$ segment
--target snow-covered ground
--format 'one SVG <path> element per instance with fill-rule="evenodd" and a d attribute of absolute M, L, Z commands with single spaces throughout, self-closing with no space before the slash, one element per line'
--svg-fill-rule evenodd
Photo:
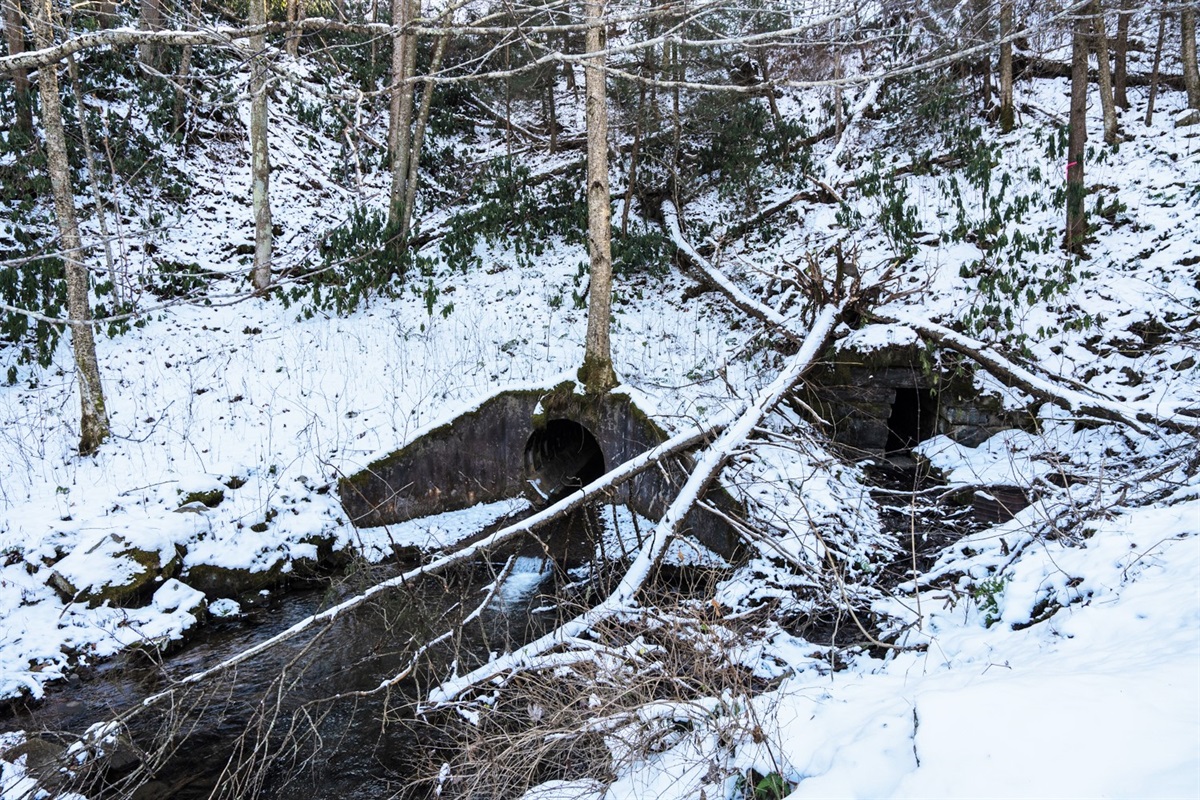
<path fill-rule="evenodd" d="M 1037 488 L 1041 497 L 1011 521 L 987 528 L 946 549 L 929 572 L 893 589 L 857 584 L 892 649 L 850 648 L 833 657 L 828 643 L 806 641 L 779 628 L 730 652 L 774 687 L 754 697 L 715 697 L 689 708 L 648 710 L 646 718 L 689 720 L 658 752 L 622 759 L 612 786 L 572 781 L 544 786 L 530 797 L 682 798 L 739 796 L 749 775 L 779 776 L 796 797 L 1200 797 L 1200 481 L 1195 434 L 1084 424 L 1042 404 L 1037 433 L 1007 431 L 972 449 L 935 437 L 920 448 L 953 486 L 1002 483 Z M 501 389 L 555 386 L 581 363 L 585 312 L 572 307 L 582 249 L 553 241 L 532 267 L 520 267 L 510 252 L 488 251 L 483 271 L 441 277 L 454 309 L 430 314 L 423 297 L 379 298 L 350 316 L 297 319 L 297 308 L 246 298 L 228 282 L 205 303 L 163 307 L 127 334 L 98 343 L 114 437 L 94 458 L 76 457 L 78 398 L 65 342 L 49 370 L 22 366 L 17 384 L 0 387 L 0 697 L 41 696 L 54 680 L 136 643 L 180 637 L 197 622 L 199 598 L 185 584 L 196 564 L 287 571 L 292 560 L 313 557 L 318 537 L 378 559 L 395 543 L 444 548 L 510 509 L 495 507 L 392 527 L 385 538 L 349 526 L 331 489 L 334 482 Z M 1131 140 L 1088 167 L 1088 184 L 1124 205 L 1100 226 L 1081 275 L 1063 295 L 1016 306 L 1015 333 L 1027 334 L 1028 364 L 1163 421 L 1200 406 L 1200 213 L 1200 126 L 1173 128 L 1180 93 L 1166 93 L 1152 130 L 1142 129 L 1140 97 L 1122 119 Z M 688 298 L 689 278 L 673 271 L 664 279 L 633 279 L 614 310 L 613 352 L 624 390 L 669 431 L 742 403 L 773 378 L 782 358 L 759 339 L 759 328 L 713 293 Z M 797 610 L 812 602 L 827 542 L 813 546 L 812 530 L 823 531 L 865 573 L 908 544 L 884 529 L 860 468 L 838 460 L 815 439 L 808 448 L 761 443 L 729 469 L 745 499 L 770 512 L 775 538 L 722 585 L 717 600 L 735 613 L 770 600 Z M 356 201 L 380 202 L 382 175 L 355 194 L 328 182 L 335 143 L 315 140 L 286 121 L 272 128 L 280 265 L 296 264 L 324 226 Z M 159 251 L 222 272 L 237 272 L 229 243 L 249 241 L 250 213 L 234 200 L 250 185 L 246 155 L 227 142 L 189 162 L 198 187 L 191 206 L 159 233 Z M 926 238 L 903 268 L 898 289 L 918 288 L 887 308 L 950 324 L 967 316 L 978 293 L 960 271 L 984 256 L 974 244 L 937 237 L 955 221 L 936 173 L 905 182 Z M 831 205 L 815 206 L 772 245 L 731 242 L 717 262 L 748 294 L 764 297 L 764 274 L 837 240 L 856 250 L 867 281 L 895 257 L 894 244 L 872 222 L 879 199 L 854 200 L 865 222 L 848 231 Z M 182 558 L 179 571 L 138 608 L 66 602 L 50 584 L 55 571 L 81 589 L 125 568 L 119 552 L 132 548 Z M 1008 196 L 1049 192 L 1061 167 L 1045 154 L 1050 122 L 1031 109 L 1014 133 L 1000 139 L 998 171 L 1014 175 Z M 844 177 L 868 170 L 871 152 L 904 162 L 888 131 L 866 123 L 816 156 L 850 155 L 832 166 Z M 1066 116 L 1064 83 L 1041 82 L 1021 87 L 1036 108 Z M 721 222 L 716 193 L 683 209 L 686 223 Z M 978 388 L 1019 409 L 1032 400 L 980 373 Z M 1016 265 L 1034 275 L 1061 269 L 1063 257 L 1054 247 Z M 1027 233 L 1059 229 L 1061 212 L 1052 204 L 1026 218 Z M 875 325 L 851 335 L 864 345 L 911 333 Z M 26 787 L 22 764 L 3 764 L 0 792 Z M 190 495 L 220 490 L 225 498 L 215 507 L 184 503 Z M 792 433 L 806 424 L 781 412 L 766 424 Z M 780 552 L 810 571 L 790 578 Z M 1098 324 L 1073 327 L 1084 313 Z"/>

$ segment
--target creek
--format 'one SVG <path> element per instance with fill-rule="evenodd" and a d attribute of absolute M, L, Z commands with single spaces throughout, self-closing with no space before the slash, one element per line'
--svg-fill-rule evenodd
<path fill-rule="evenodd" d="M 295 638 L 132 719 L 126 731 L 129 743 L 77 782 L 50 788 L 77 790 L 93 800 L 115 797 L 155 800 L 219 797 L 275 799 L 432 797 L 427 779 L 438 770 L 432 746 L 440 735 L 436 726 L 413 716 L 413 700 L 453 668 L 463 672 L 485 661 L 489 654 L 522 643 L 550 628 L 559 616 L 538 589 L 553 590 L 539 559 L 517 558 L 502 583 L 495 582 L 501 565 L 482 563 L 396 589 L 382 601 L 359 607 L 319 632 Z M 0 730 L 23 730 L 48 742 L 69 742 L 97 723 L 106 722 L 177 679 L 227 658 L 411 564 L 396 564 L 342 577 L 325 588 L 268 594 L 235 618 L 212 619 L 182 645 L 165 654 L 153 649 L 132 651 L 72 677 L 35 704 L 10 707 L 0 720 Z M 455 632 L 404 679 L 383 691 L 372 691 L 411 665 L 418 646 L 450 630 Z M 464 627 L 459 625 L 486 600 L 482 610 Z"/>

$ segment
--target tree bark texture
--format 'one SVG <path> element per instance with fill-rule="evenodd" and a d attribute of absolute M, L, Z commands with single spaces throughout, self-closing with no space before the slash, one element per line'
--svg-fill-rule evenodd
<path fill-rule="evenodd" d="M 392 89 L 390 108 L 389 147 L 391 152 L 392 180 L 389 208 L 389 224 L 398 232 L 404 213 L 411 149 L 411 131 L 413 114 L 414 84 L 411 80 L 415 72 L 416 54 L 416 36 L 410 33 L 402 33 L 393 38 L 392 69 L 391 73 Z M 413 3 L 408 0 L 393 0 L 392 7 L 393 20 L 396 25 L 407 26 L 413 18 Z"/>
<path fill-rule="evenodd" d="M 285 47 L 286 51 L 290 57 L 296 58 L 298 54 L 299 30 L 288 35 Z M 297 21 L 299 12 L 298 8 L 299 4 L 299 0 L 286 0 L 286 20 L 289 24 Z"/>
<path fill-rule="evenodd" d="M 1144 123 L 1148 128 L 1152 123 L 1153 115 L 1159 84 L 1161 60 L 1165 34 L 1166 13 L 1162 12 L 1159 16 L 1159 22 L 1148 96 L 1146 114 Z"/>
<path fill-rule="evenodd" d="M 1094 0 L 1091 7 L 1093 40 L 1098 63 L 1098 79 L 1103 116 L 1104 141 L 1110 145 L 1117 143 L 1119 137 L 1118 124 L 1114 99 L 1113 84 L 1107 34 L 1105 28 L 1103 10 L 1099 0 Z"/>
<path fill-rule="evenodd" d="M 409 160 L 405 199 L 399 232 L 402 240 L 407 240 L 415 208 L 416 196 L 419 184 L 419 167 L 421 154 L 432 106 L 432 99 L 437 84 L 430 78 L 425 83 L 421 102 L 412 138 L 411 155 Z M 430 75 L 437 74 L 449 39 L 449 34 L 443 34 L 438 40 L 433 53 L 429 70 Z"/>
<path fill-rule="evenodd" d="M 162 0 L 141 0 L 140 9 L 140 29 L 147 31 L 157 31 L 163 29 L 163 17 Z M 157 69 L 161 55 L 162 45 L 153 41 L 149 41 L 138 44 L 138 59 L 145 65 L 153 69 Z"/>
<path fill-rule="evenodd" d="M 1088 36 L 1091 20 L 1087 15 L 1080 14 L 1074 23 L 1070 115 L 1069 119 L 1066 173 L 1067 192 L 1066 205 L 1066 230 L 1064 240 L 1064 249 L 1071 253 L 1082 255 L 1087 226 L 1086 221 L 1084 175 L 1084 161 L 1087 136 L 1086 119 L 1088 81 Z"/>
<path fill-rule="evenodd" d="M 580 376 L 588 392 L 600 394 L 614 387 L 617 383 L 611 360 L 610 331 L 612 269 L 611 244 L 611 213 L 608 168 L 606 79 L 602 37 L 605 0 L 585 0 L 586 16 L 589 26 L 586 35 L 585 49 L 590 56 L 585 63 L 585 109 L 587 133 L 587 180 L 588 242 L 590 258 L 590 283 L 585 354 Z"/>
<path fill-rule="evenodd" d="M 1009 37 L 1013 28 L 1013 0 L 1002 0 L 999 15 L 1001 41 L 999 63 L 1000 97 L 999 124 L 1002 132 L 1008 133 L 1014 128 L 1015 122 L 1013 86 L 1013 44 Z"/>
<path fill-rule="evenodd" d="M 73 56 L 67 58 L 68 71 L 75 100 L 76 111 L 91 190 L 96 208 L 96 215 L 101 234 L 106 265 L 111 285 L 112 296 L 117 304 L 122 303 L 123 293 L 118 283 L 112 249 L 112 243 L 107 222 L 107 213 L 98 175 L 99 171 L 91 141 L 90 129 L 78 69 Z"/>
<path fill-rule="evenodd" d="M 65 267 L 71 340 L 80 393 L 81 407 L 79 453 L 83 455 L 93 454 L 111 434 L 101 382 L 92 327 L 89 299 L 89 273 L 83 260 L 85 255 L 77 221 L 56 69 L 47 67 L 38 71 L 38 86 L 47 162 Z M 49 46 L 53 39 L 53 0 L 39 0 L 33 26 L 38 48 Z"/>
<path fill-rule="evenodd" d="M 265 36 L 259 35 L 250 38 L 252 57 L 250 90 L 251 94 L 251 111 L 250 134 L 252 169 L 252 201 L 255 224 L 255 237 L 254 258 L 251 276 L 252 284 L 256 292 L 264 292 L 270 285 L 273 236 L 269 192 L 270 166 L 268 144 L 268 102 L 267 69 L 265 63 Z M 250 24 L 262 24 L 266 18 L 266 0 L 250 0 Z"/>
<path fill-rule="evenodd" d="M 1114 100 L 1117 105 L 1123 109 L 1129 109 L 1129 104 L 1127 93 L 1127 66 L 1128 38 L 1130 19 L 1133 10 L 1131 0 L 1122 0 L 1117 25 L 1114 46 L 1114 59 L 1113 78 Z"/>
<path fill-rule="evenodd" d="M 12 71 L 16 109 L 14 127 L 28 137 L 33 133 L 31 86 L 26 68 Z M 10 55 L 16 55 L 25 52 L 25 38 L 22 12 L 19 0 L 3 0 L 3 17 L 5 41 Z"/>
<path fill-rule="evenodd" d="M 193 46 L 189 44 L 182 48 L 180 61 L 176 75 L 176 102 L 174 110 L 174 133 L 184 132 L 183 138 L 186 150 L 187 140 L 186 132 L 190 122 L 189 105 L 189 98 L 187 88 L 190 78 L 190 67 L 193 51 Z M 201 8 L 200 0 L 192 0 L 190 24 L 198 24 Z"/>
<path fill-rule="evenodd" d="M 1196 8 L 1193 2 L 1185 2 L 1180 12 L 1181 26 L 1181 57 L 1189 109 L 1200 109 L 1200 70 L 1198 72 L 1196 42 Z"/>

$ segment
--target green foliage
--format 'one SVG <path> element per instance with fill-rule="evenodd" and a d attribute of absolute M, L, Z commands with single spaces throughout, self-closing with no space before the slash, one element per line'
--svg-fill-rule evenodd
<path fill-rule="evenodd" d="M 977 582 L 971 589 L 972 598 L 983 615 L 985 627 L 990 627 L 1001 620 L 1000 600 L 1005 590 L 1008 580 L 1002 576 L 997 576 Z"/>
<path fill-rule="evenodd" d="M 878 152 L 873 156 L 871 170 L 857 180 L 856 187 L 863 198 L 876 200 L 878 208 L 876 221 L 889 243 L 895 256 L 906 260 L 916 253 L 917 246 L 914 239 L 919 230 L 919 215 L 916 206 L 909 201 L 908 177 L 896 175 L 894 171 L 883 164 L 881 156 Z M 843 205 L 836 216 L 839 223 L 848 228 L 853 228 L 861 217 Z"/>
<path fill-rule="evenodd" d="M 612 241 L 613 271 L 615 275 L 625 278 L 642 275 L 658 278 L 664 277 L 668 273 L 674 249 L 658 227 L 631 225 L 626 234 L 621 236 L 619 229 L 614 228 Z"/>
<path fill-rule="evenodd" d="M 639 182 L 657 187 L 665 187 L 674 173 L 686 195 L 695 186 L 714 185 L 721 200 L 731 205 L 735 216 L 743 217 L 757 210 L 758 200 L 768 186 L 799 185 L 810 168 L 810 151 L 795 144 L 805 135 L 804 125 L 792 119 L 773 120 L 763 100 L 744 98 L 716 98 L 709 96 L 689 110 L 680 138 L 696 150 L 682 154 L 680 163 L 670 168 L 670 143 L 665 139 L 647 143 Z"/>
<path fill-rule="evenodd" d="M 205 287 L 212 275 L 197 264 L 172 261 L 158 261 L 156 271 L 148 276 L 145 289 L 159 300 L 179 299 L 193 295 Z"/>
<path fill-rule="evenodd" d="M 548 240 L 555 235 L 571 242 L 582 242 L 587 228 L 587 214 L 582 175 L 575 174 L 549 181 L 539 186 L 533 183 L 527 167 L 503 159 L 494 163 L 474 181 L 470 194 L 479 199 L 477 204 L 452 216 L 446 223 L 447 230 L 440 243 L 443 260 L 452 270 L 465 271 L 481 267 L 483 262 L 478 247 L 481 243 L 511 248 L 520 266 L 531 266 L 534 259 L 543 255 Z"/>
<path fill-rule="evenodd" d="M 318 310 L 344 315 L 367 303 L 373 295 L 395 297 L 402 288 L 404 280 L 415 264 L 426 276 L 432 267 L 430 263 L 396 241 L 388 224 L 386 211 L 356 205 L 345 222 L 327 231 L 322 238 L 319 248 L 320 264 L 306 264 L 307 276 L 282 297 L 285 303 L 301 302 L 303 316 L 310 317 Z"/>
<path fill-rule="evenodd" d="M 1078 258 L 1057 255 L 1060 232 L 1057 223 L 1034 226 L 1027 221 L 1034 215 L 1056 214 L 1066 200 L 1061 181 L 1050 182 L 1036 164 L 1016 173 L 1002 171 L 996 180 L 991 154 L 986 165 L 968 163 L 961 173 L 978 198 L 978 203 L 969 203 L 956 176 L 942 182 L 943 189 L 955 207 L 955 227 L 948 233 L 951 241 L 971 241 L 984 255 L 960 268 L 961 277 L 975 280 L 978 288 L 975 302 L 964 317 L 969 332 L 1023 347 L 1025 334 L 1013 336 L 1019 310 L 1063 296 L 1085 272 L 1078 272 Z M 1047 137 L 1047 158 L 1053 161 L 1065 148 L 1065 133 L 1056 130 Z M 1067 326 L 1089 327 L 1095 320 L 1088 314 L 1073 315 Z M 1111 206 L 1097 206 L 1098 213 L 1115 215 L 1124 209 L 1116 199 Z M 1020 177 L 1026 190 L 1016 189 Z"/>
<path fill-rule="evenodd" d="M 780 800 L 791 792 L 787 782 L 779 772 L 771 772 L 757 782 L 754 787 L 754 800 Z"/>
<path fill-rule="evenodd" d="M 37 310 L 42 315 L 53 318 L 65 317 L 66 301 L 66 287 L 63 261 L 56 257 L 33 257 L 34 253 L 41 251 L 40 242 L 32 241 L 29 235 L 19 227 L 12 230 L 20 245 L 16 249 L 0 248 L 0 301 L 17 308 Z M 17 348 L 17 364 L 37 363 L 44 367 L 49 365 L 64 328 L 62 324 L 49 322 L 20 313 L 6 312 L 0 316 L 0 346 Z"/>

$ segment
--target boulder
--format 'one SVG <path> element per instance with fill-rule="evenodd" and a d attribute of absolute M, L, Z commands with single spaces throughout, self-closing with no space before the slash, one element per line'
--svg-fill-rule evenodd
<path fill-rule="evenodd" d="M 181 561 L 180 553 L 174 548 L 165 551 L 136 546 L 121 534 L 111 533 L 87 549 L 78 548 L 57 563 L 48 581 L 66 602 L 82 602 L 94 607 L 107 603 L 116 606 L 129 605 L 143 597 L 148 591 L 175 573 Z"/>

